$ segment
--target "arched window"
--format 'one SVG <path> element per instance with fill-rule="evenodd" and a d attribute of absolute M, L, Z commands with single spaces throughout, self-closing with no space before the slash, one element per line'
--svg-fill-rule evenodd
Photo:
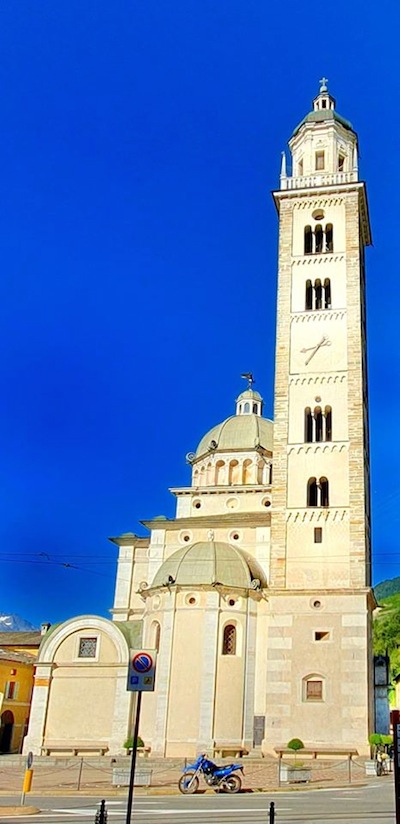
<path fill-rule="evenodd" d="M 258 407 L 256 403 L 253 403 L 253 414 L 257 414 L 258 412 Z"/>
<path fill-rule="evenodd" d="M 243 464 L 243 484 L 248 484 L 252 482 L 252 461 L 248 458 Z"/>
<path fill-rule="evenodd" d="M 326 225 L 325 234 L 325 246 L 326 252 L 333 252 L 333 225 L 330 223 Z"/>
<path fill-rule="evenodd" d="M 330 279 L 326 278 L 324 282 L 324 308 L 326 309 L 330 309 L 331 307 L 331 286 Z"/>
<path fill-rule="evenodd" d="M 313 239 L 311 225 L 310 227 L 309 225 L 305 227 L 304 234 L 304 254 L 311 254 L 313 250 L 312 247 L 312 243 Z"/>
<path fill-rule="evenodd" d="M 330 406 L 326 406 L 324 414 L 325 414 L 325 441 L 332 441 L 332 410 Z"/>
<path fill-rule="evenodd" d="M 214 469 L 212 464 L 211 462 L 207 465 L 206 476 L 206 484 L 209 485 L 213 485 L 214 477 Z"/>
<path fill-rule="evenodd" d="M 318 505 L 317 496 L 317 482 L 315 477 L 309 479 L 307 485 L 307 507 L 315 507 Z"/>
<path fill-rule="evenodd" d="M 321 309 L 322 307 L 322 286 L 321 281 L 322 280 L 318 279 L 315 282 L 315 287 L 314 285 L 315 293 L 315 308 L 317 309 Z"/>
<path fill-rule="evenodd" d="M 319 482 L 320 490 L 320 505 L 324 507 L 329 507 L 329 483 L 326 477 L 322 477 Z"/>
<path fill-rule="evenodd" d="M 216 463 L 216 476 L 215 481 L 216 485 L 220 485 L 223 484 L 224 480 L 225 470 L 225 465 L 224 461 L 221 460 Z"/>
<path fill-rule="evenodd" d="M 312 310 L 313 306 L 313 292 L 311 279 L 306 281 L 305 296 L 305 309 L 308 310 Z"/>
<path fill-rule="evenodd" d="M 153 622 L 152 627 L 152 639 L 153 647 L 158 653 L 159 651 L 160 645 L 160 641 L 161 627 L 159 623 L 160 622 Z"/>
<path fill-rule="evenodd" d="M 323 229 L 322 227 L 319 223 L 315 228 L 315 250 L 317 254 L 322 253 L 323 249 Z"/>
<path fill-rule="evenodd" d="M 317 407 L 314 409 L 315 431 L 315 441 L 320 443 L 323 439 L 323 419 L 321 407 Z"/>
<path fill-rule="evenodd" d="M 247 402 L 246 402 L 243 409 L 244 413 L 249 413 L 250 411 L 250 404 Z"/>
<path fill-rule="evenodd" d="M 239 465 L 237 460 L 234 460 L 230 462 L 229 469 L 229 484 L 235 484 L 240 483 L 241 479 L 239 477 Z"/>
<path fill-rule="evenodd" d="M 305 410 L 305 442 L 310 444 L 313 440 L 313 422 L 312 417 L 311 410 L 308 406 Z"/>
<path fill-rule="evenodd" d="M 231 624 L 227 624 L 224 628 L 223 635 L 222 655 L 236 655 L 236 629 L 235 625 Z"/>

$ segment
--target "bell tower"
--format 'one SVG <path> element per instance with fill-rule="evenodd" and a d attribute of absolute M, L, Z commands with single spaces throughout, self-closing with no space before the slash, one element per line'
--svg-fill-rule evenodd
<path fill-rule="evenodd" d="M 268 645 L 266 741 L 284 744 L 294 734 L 310 744 L 353 746 L 365 752 L 372 721 L 370 628 L 373 597 L 370 587 L 370 529 L 368 408 L 366 363 L 364 250 L 371 240 L 365 183 L 358 177 L 357 136 L 350 122 L 338 114 L 324 77 L 310 113 L 298 124 L 289 141 L 293 173 L 288 175 L 283 154 L 279 190 L 273 193 L 279 217 L 279 255 L 271 539 L 270 600 L 270 641 Z"/>

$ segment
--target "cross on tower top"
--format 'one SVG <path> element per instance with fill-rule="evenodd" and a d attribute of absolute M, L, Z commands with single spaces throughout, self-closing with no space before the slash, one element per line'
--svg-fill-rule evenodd
<path fill-rule="evenodd" d="M 327 90 L 327 88 L 328 78 L 327 78 L 323 76 L 319 81 L 320 85 L 320 93 L 322 92 L 326 92 Z"/>

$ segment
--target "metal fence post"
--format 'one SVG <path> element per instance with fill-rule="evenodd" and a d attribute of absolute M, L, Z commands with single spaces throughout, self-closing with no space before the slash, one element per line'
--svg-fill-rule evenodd
<path fill-rule="evenodd" d="M 270 802 L 269 815 L 269 824 L 275 824 L 275 804 L 274 802 Z"/>
<path fill-rule="evenodd" d="M 105 804 L 105 800 L 100 801 L 100 809 L 97 811 L 95 819 L 95 824 L 107 824 L 107 818 L 108 818 Z"/>

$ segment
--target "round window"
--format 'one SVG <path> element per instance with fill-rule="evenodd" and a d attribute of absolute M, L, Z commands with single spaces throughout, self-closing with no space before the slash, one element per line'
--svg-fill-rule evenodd
<path fill-rule="evenodd" d="M 270 499 L 266 498 L 265 497 L 262 501 L 262 505 L 267 508 L 271 506 L 271 502 Z"/>
<path fill-rule="evenodd" d="M 187 594 L 185 598 L 185 603 L 190 606 L 195 606 L 198 602 L 198 598 L 193 594 Z"/>
<path fill-rule="evenodd" d="M 192 533 L 188 531 L 181 531 L 179 535 L 179 539 L 181 543 L 189 543 L 192 539 Z"/>
<path fill-rule="evenodd" d="M 311 605 L 314 609 L 318 609 L 317 610 L 322 608 L 322 603 L 320 600 L 316 599 L 311 601 Z"/>
<path fill-rule="evenodd" d="M 197 509 L 200 509 L 202 504 L 200 500 L 197 499 L 193 501 L 193 507 Z"/>
<path fill-rule="evenodd" d="M 312 218 L 317 221 L 319 221 L 323 219 L 325 215 L 323 210 L 321 209 L 316 209 L 312 214 Z"/>
<path fill-rule="evenodd" d="M 231 510 L 234 510 L 238 509 L 239 506 L 239 502 L 237 498 L 229 498 L 226 502 L 226 507 Z"/>

